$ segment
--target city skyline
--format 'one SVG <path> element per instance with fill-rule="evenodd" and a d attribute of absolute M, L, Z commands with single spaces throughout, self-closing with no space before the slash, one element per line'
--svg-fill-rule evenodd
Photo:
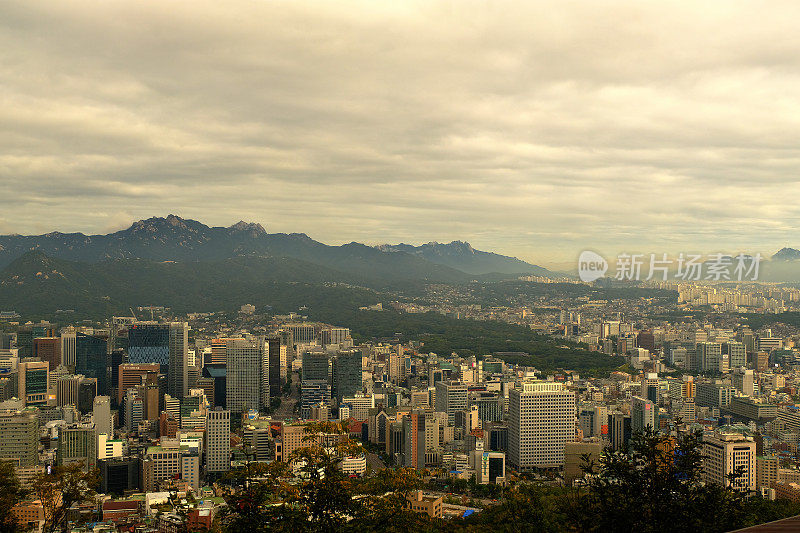
<path fill-rule="evenodd" d="M 800 209 L 785 201 L 800 191 L 796 178 L 797 96 L 800 42 L 793 25 L 800 7 L 790 3 L 678 5 L 666 12 L 654 5 L 622 2 L 601 5 L 579 2 L 553 11 L 541 3 L 471 4 L 461 10 L 448 3 L 369 4 L 239 3 L 236 9 L 205 3 L 166 6 L 158 3 L 41 5 L 13 2 L 0 6 L 0 36 L 5 105 L 0 112 L 4 153 L 0 157 L 0 196 L 16 199 L 0 213 L 0 233 L 41 234 L 49 231 L 103 233 L 125 228 L 134 220 L 173 213 L 214 225 L 228 225 L 241 219 L 261 223 L 268 232 L 302 232 L 328 244 L 468 241 L 475 247 L 562 269 L 587 248 L 603 253 L 758 252 L 768 254 L 800 244 L 795 235 Z"/>

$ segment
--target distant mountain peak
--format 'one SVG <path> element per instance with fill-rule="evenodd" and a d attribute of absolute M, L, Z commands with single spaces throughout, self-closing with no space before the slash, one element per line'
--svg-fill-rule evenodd
<path fill-rule="evenodd" d="M 800 250 L 794 249 L 795 248 L 784 247 L 772 256 L 772 260 L 779 261 L 791 261 L 800 260 Z"/>
<path fill-rule="evenodd" d="M 266 235 L 266 231 L 260 223 L 245 222 L 241 220 L 235 224 L 231 225 L 228 229 L 232 231 L 241 232 L 246 232 L 251 233 L 255 236 L 256 235 Z"/>

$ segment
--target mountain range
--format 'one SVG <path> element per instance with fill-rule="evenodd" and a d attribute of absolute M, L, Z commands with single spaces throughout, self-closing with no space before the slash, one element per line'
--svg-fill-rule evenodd
<path fill-rule="evenodd" d="M 467 243 L 458 241 L 448 244 L 431 243 L 418 247 L 404 245 L 371 247 L 355 242 L 339 246 L 330 246 L 314 240 L 303 233 L 267 233 L 260 224 L 239 222 L 229 227 L 210 227 L 200 222 L 171 215 L 165 217 L 155 217 L 135 222 L 127 229 L 104 235 L 54 232 L 36 236 L 0 235 L 0 270 L 29 251 L 39 251 L 50 257 L 90 263 L 126 259 L 142 259 L 156 261 L 218 261 L 241 256 L 254 256 L 296 259 L 352 275 L 378 279 L 403 279 L 453 282 L 466 280 L 471 276 L 496 273 L 548 275 L 548 270 L 511 257 L 475 250 Z"/>

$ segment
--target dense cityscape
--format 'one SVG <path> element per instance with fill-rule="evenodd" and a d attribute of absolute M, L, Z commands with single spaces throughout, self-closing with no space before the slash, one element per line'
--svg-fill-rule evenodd
<path fill-rule="evenodd" d="M 140 306 L 126 315 L 72 324 L 29 320 L 13 311 L 3 311 L 0 332 L 0 460 L 9 461 L 26 497 L 14 503 L 9 515 L 21 530 L 48 531 L 69 525 L 69 531 L 190 531 L 223 529 L 237 514 L 230 506 L 246 487 L 236 474 L 255 465 L 286 464 L 287 484 L 306 484 L 307 451 L 320 446 L 346 480 L 369 480 L 386 469 L 414 471 L 415 485 L 402 493 L 406 509 L 435 520 L 464 524 L 502 502 L 503 490 L 533 484 L 574 491 L 591 484 L 587 464 L 601 464 L 605 455 L 630 449 L 631 439 L 651 432 L 673 449 L 683 434 L 697 435 L 702 458 L 701 483 L 765 500 L 800 502 L 799 440 L 800 328 L 794 314 L 800 305 L 800 290 L 789 286 L 759 283 L 725 286 L 704 282 L 617 289 L 623 297 L 606 299 L 570 295 L 577 281 L 543 283 L 523 277 L 518 283 L 555 292 L 530 299 L 523 290 L 507 306 L 466 303 L 490 287 L 429 285 L 423 297 L 361 306 L 356 316 L 442 316 L 466 324 L 515 324 L 558 349 L 580 351 L 606 363 L 606 370 L 544 369 L 527 363 L 524 352 L 434 353 L 427 341 L 364 337 L 340 325 L 311 321 L 301 310 L 280 316 L 263 304 L 243 303 L 237 312 L 195 312 L 175 316 L 167 306 Z M 36 487 L 55 472 L 69 469 L 94 488 L 72 501 L 54 502 Z M 272 505 L 296 505 L 288 499 L 273 494 Z M 625 291 L 652 291 L 662 292 L 635 297 Z"/>
<path fill-rule="evenodd" d="M 400 0 L 55 1 L 1 0 L 0 5 L 0 533 L 800 533 L 800 202 L 800 64 L 800 2 L 723 2 Z"/>

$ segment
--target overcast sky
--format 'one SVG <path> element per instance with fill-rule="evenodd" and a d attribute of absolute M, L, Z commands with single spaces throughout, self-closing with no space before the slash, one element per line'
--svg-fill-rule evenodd
<path fill-rule="evenodd" d="M 468 240 L 474 245 L 550 266 L 572 261 L 587 247 L 610 255 L 629 250 L 660 253 L 738 251 L 771 253 L 784 246 L 800 246 L 800 2 L 499 2 L 344 2 L 340 1 L 38 2 L 0 2 L 0 233 L 42 233 L 54 230 L 102 233 L 127 227 L 133 220 L 172 213 L 214 225 L 229 225 L 241 219 L 263 223 L 268 232 L 302 232 L 329 244 Z"/>

